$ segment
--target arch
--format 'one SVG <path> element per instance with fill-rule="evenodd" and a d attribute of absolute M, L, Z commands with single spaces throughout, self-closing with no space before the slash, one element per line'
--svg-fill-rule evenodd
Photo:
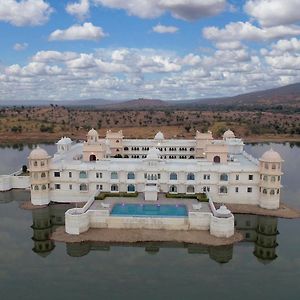
<path fill-rule="evenodd" d="M 220 160 L 220 156 L 214 156 L 213 161 L 215 163 L 220 163 L 221 159 Z"/>
<path fill-rule="evenodd" d="M 45 166 L 45 162 L 43 161 L 41 161 L 41 166 Z"/>
<path fill-rule="evenodd" d="M 274 163 L 273 162 L 272 167 L 273 170 L 276 169 L 276 164 Z"/>
<path fill-rule="evenodd" d="M 118 179 L 118 173 L 114 171 L 115 172 L 111 172 L 111 179 Z"/>
<path fill-rule="evenodd" d="M 267 189 L 263 189 L 263 194 L 267 194 Z"/>
<path fill-rule="evenodd" d="M 111 191 L 114 192 L 118 192 L 119 190 L 118 189 L 118 185 L 116 184 L 112 184 L 111 187 Z"/>
<path fill-rule="evenodd" d="M 228 175 L 224 173 L 220 175 L 220 181 L 228 181 Z"/>
<path fill-rule="evenodd" d="M 187 180 L 195 180 L 195 176 L 194 173 L 188 173 L 187 176 Z"/>
<path fill-rule="evenodd" d="M 127 186 L 127 191 L 130 192 L 135 192 L 135 186 L 132 184 L 131 184 Z"/>
<path fill-rule="evenodd" d="M 117 154 L 113 157 L 118 158 L 122 158 L 122 155 L 121 154 Z"/>
<path fill-rule="evenodd" d="M 175 185 L 171 185 L 173 186 L 170 186 L 169 191 L 171 193 L 177 193 L 177 187 Z"/>
<path fill-rule="evenodd" d="M 124 147 L 124 151 L 128 151 L 130 149 L 128 147 Z"/>
<path fill-rule="evenodd" d="M 127 179 L 135 179 L 135 174 L 132 172 L 128 172 L 127 177 Z"/>
<path fill-rule="evenodd" d="M 170 174 L 170 180 L 177 180 L 177 174 L 173 172 Z"/>
<path fill-rule="evenodd" d="M 128 158 L 130 157 L 126 154 L 125 156 L 124 154 L 124 158 Z"/>
<path fill-rule="evenodd" d="M 84 179 L 82 178 L 87 178 L 87 172 L 85 171 L 80 171 L 79 176 L 79 178 Z"/>
<path fill-rule="evenodd" d="M 46 185 L 42 185 L 42 190 L 46 190 L 47 189 Z"/>
<path fill-rule="evenodd" d="M 220 193 L 226 194 L 228 191 L 226 186 L 221 186 L 220 189 Z"/>
<path fill-rule="evenodd" d="M 187 187 L 187 193 L 195 193 L 195 189 L 194 186 L 190 185 Z"/>
<path fill-rule="evenodd" d="M 37 185 L 35 185 L 34 188 L 35 191 L 38 191 L 39 190 L 39 186 Z"/>
<path fill-rule="evenodd" d="M 45 178 L 46 177 L 46 173 L 44 172 L 41 173 L 41 178 Z"/>
<path fill-rule="evenodd" d="M 89 161 L 96 161 L 96 155 L 92 154 L 91 154 L 89 158 Z"/>
<path fill-rule="evenodd" d="M 270 190 L 270 195 L 275 195 L 275 190 L 273 189 Z"/>
<path fill-rule="evenodd" d="M 83 183 L 81 184 L 80 185 L 80 191 L 87 191 L 88 189 L 88 188 L 87 184 Z"/>
<path fill-rule="evenodd" d="M 36 161 L 34 161 L 33 165 L 36 166 L 38 166 L 38 162 Z"/>

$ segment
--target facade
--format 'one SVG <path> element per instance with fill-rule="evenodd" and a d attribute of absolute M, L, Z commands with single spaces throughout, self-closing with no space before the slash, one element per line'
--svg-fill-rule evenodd
<path fill-rule="evenodd" d="M 29 156 L 29 164 L 31 187 L 31 200 L 33 205 L 43 205 L 53 202 L 86 202 L 99 191 L 115 193 L 123 192 L 130 193 L 138 192 L 144 194 L 145 200 L 156 201 L 158 193 L 183 194 L 208 193 L 213 202 L 226 203 L 234 203 L 258 205 L 267 209 L 275 209 L 279 207 L 280 197 L 282 160 L 279 154 L 272 149 L 264 153 L 260 159 L 256 159 L 244 151 L 244 143 L 240 138 L 236 138 L 233 132 L 227 129 L 221 140 L 214 139 L 211 132 L 203 133 L 197 132 L 195 138 L 190 140 L 180 139 L 165 139 L 162 133 L 158 132 L 153 139 L 125 139 L 121 130 L 117 132 L 107 131 L 106 138 L 100 138 L 96 130 L 92 129 L 88 132 L 86 141 L 82 143 L 73 143 L 70 138 L 63 137 L 57 144 L 57 151 L 52 158 L 47 152 L 39 147 L 33 150 Z"/>

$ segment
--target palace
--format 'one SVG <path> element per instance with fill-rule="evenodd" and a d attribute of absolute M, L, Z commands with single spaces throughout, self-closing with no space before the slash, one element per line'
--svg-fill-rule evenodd
<path fill-rule="evenodd" d="M 264 153 L 258 160 L 244 151 L 244 144 L 242 139 L 236 137 L 231 130 L 227 130 L 221 140 L 214 139 L 211 132 L 203 133 L 197 132 L 194 139 L 165 139 L 163 133 L 158 132 L 153 139 L 127 139 L 123 137 L 122 131 L 117 132 L 107 131 L 105 138 L 100 138 L 96 130 L 92 129 L 88 132 L 86 141 L 77 143 L 72 142 L 70 138 L 64 137 L 57 142 L 57 152 L 51 158 L 46 151 L 38 147 L 29 154 L 29 163 L 31 186 L 31 200 L 33 205 L 45 205 L 51 202 L 86 202 L 98 192 L 122 193 L 142 193 L 145 200 L 153 201 L 157 200 L 160 193 L 191 195 L 206 192 L 214 202 L 225 203 L 254 204 L 267 209 L 278 209 L 280 200 L 281 178 L 282 173 L 281 169 L 283 161 L 278 153 L 271 149 Z"/>

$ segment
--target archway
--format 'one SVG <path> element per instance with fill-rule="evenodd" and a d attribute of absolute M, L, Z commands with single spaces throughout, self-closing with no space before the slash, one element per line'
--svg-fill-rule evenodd
<path fill-rule="evenodd" d="M 215 163 L 220 163 L 220 156 L 214 156 L 213 161 Z"/>
<path fill-rule="evenodd" d="M 89 158 L 90 161 L 96 161 L 96 156 L 93 154 L 91 154 Z"/>

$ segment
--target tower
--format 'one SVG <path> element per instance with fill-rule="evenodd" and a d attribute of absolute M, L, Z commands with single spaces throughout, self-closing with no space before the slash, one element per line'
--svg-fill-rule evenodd
<path fill-rule="evenodd" d="M 277 152 L 272 149 L 270 149 L 263 154 L 259 160 L 260 178 L 260 197 L 259 204 L 262 208 L 271 209 L 278 209 L 280 204 L 280 192 L 281 186 L 282 164 L 283 161 L 281 157 L 278 152 Z"/>
<path fill-rule="evenodd" d="M 103 143 L 100 143 L 98 133 L 95 129 L 91 129 L 88 133 L 87 136 L 87 140 L 88 141 L 84 142 L 83 149 L 83 160 L 85 161 L 89 161 L 94 162 L 105 157 L 105 147 L 103 147 Z"/>
<path fill-rule="evenodd" d="M 50 203 L 49 191 L 50 187 L 49 170 L 50 157 L 46 151 L 38 146 L 36 149 L 32 150 L 28 158 L 29 164 L 30 177 L 31 185 L 31 203 L 34 205 L 46 205 Z"/>

